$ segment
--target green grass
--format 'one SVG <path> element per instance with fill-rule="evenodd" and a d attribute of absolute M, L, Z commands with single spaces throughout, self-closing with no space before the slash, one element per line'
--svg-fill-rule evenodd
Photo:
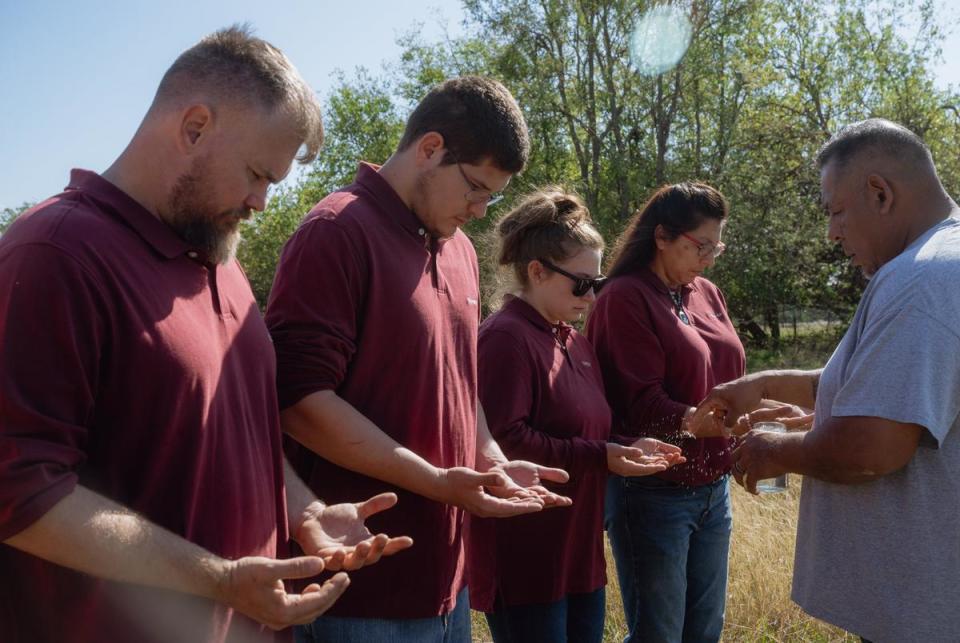
<path fill-rule="evenodd" d="M 840 340 L 845 328 L 837 325 L 825 326 L 818 324 L 802 324 L 795 339 L 791 331 L 785 331 L 778 345 L 769 347 L 746 345 L 747 363 L 747 373 L 760 370 L 786 368 L 809 369 L 819 368 L 823 366 Z"/>

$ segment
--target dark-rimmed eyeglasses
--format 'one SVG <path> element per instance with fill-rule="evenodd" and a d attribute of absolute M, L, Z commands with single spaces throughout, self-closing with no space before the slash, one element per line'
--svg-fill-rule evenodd
<path fill-rule="evenodd" d="M 501 193 L 494 193 L 475 184 L 464 171 L 457 157 L 448 149 L 447 151 L 453 159 L 462 177 L 471 189 L 464 196 L 467 202 L 474 204 L 483 204 L 489 207 L 501 201 L 505 196 Z"/>
<path fill-rule="evenodd" d="M 690 241 L 696 246 L 699 258 L 707 258 L 705 257 L 715 258 L 719 257 L 726 249 L 726 245 L 720 241 L 716 244 L 706 242 L 706 243 L 699 240 L 686 233 L 680 232 L 681 235 Z"/>
<path fill-rule="evenodd" d="M 579 297 L 583 296 L 592 289 L 596 295 L 607 279 L 603 275 L 593 278 L 583 278 L 559 268 L 550 262 L 542 259 L 539 261 L 546 267 L 551 270 L 569 278 L 574 282 L 573 289 L 573 295 Z"/>

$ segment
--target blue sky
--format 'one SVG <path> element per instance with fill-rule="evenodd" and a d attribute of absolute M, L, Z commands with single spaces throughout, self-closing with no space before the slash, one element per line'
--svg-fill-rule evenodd
<path fill-rule="evenodd" d="M 102 172 L 124 148 L 148 108 L 161 76 L 178 54 L 209 32 L 236 22 L 251 22 L 257 34 L 283 49 L 321 98 L 331 88 L 335 69 L 351 72 L 360 65 L 379 72 L 381 62 L 399 57 L 396 38 L 422 22 L 424 37 L 439 41 L 444 26 L 456 35 L 463 13 L 459 0 L 429 0 L 421 3 L 402 0 L 365 0 L 356 3 L 339 0 L 191 0 L 0 0 L 0 148 L 4 153 L 4 168 L 0 175 L 0 208 L 36 201 L 56 193 L 66 185 L 70 169 L 77 166 Z"/>
<path fill-rule="evenodd" d="M 161 76 L 178 53 L 209 32 L 235 22 L 250 22 L 261 36 L 283 49 L 322 97 L 331 88 L 336 68 L 350 73 L 360 64 L 378 72 L 383 61 L 395 60 L 400 51 L 395 42 L 398 35 L 422 24 L 422 34 L 429 40 L 441 39 L 444 28 L 458 34 L 463 13 L 459 0 L 365 0 L 356 3 L 339 0 L 209 0 L 160 0 L 0 0 L 0 144 L 5 159 L 0 178 L 0 207 L 15 207 L 24 202 L 39 200 L 62 190 L 72 166 L 103 171 L 122 150 L 144 115 Z M 960 35 L 955 32 L 944 45 L 945 56 L 956 61 L 937 66 L 938 84 L 960 86 L 960 62 L 956 62 Z"/>

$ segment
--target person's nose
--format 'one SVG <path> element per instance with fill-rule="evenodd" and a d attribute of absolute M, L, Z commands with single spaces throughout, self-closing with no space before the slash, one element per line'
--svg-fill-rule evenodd
<path fill-rule="evenodd" d="M 246 208 L 260 212 L 265 210 L 267 198 L 267 187 L 262 188 L 257 187 L 249 193 L 244 202 Z"/>
<path fill-rule="evenodd" d="M 487 202 L 482 202 L 480 203 L 470 203 L 468 206 L 468 212 L 472 218 L 479 219 L 483 218 L 485 216 L 487 209 Z"/>
<path fill-rule="evenodd" d="M 838 244 L 843 239 L 842 228 L 839 215 L 834 215 L 829 217 L 828 229 L 827 233 L 830 240 Z"/>

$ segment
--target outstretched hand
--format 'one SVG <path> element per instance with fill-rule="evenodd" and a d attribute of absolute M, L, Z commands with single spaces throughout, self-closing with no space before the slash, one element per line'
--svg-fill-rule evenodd
<path fill-rule="evenodd" d="M 543 501 L 545 507 L 571 506 L 572 502 L 570 498 L 554 493 L 542 485 L 543 480 L 559 483 L 566 483 L 569 479 L 569 474 L 562 469 L 547 467 L 523 460 L 512 460 L 492 466 L 489 472 L 501 472 L 509 478 L 509 483 L 501 487 L 488 487 L 488 492 L 503 498 L 515 496 L 533 496 Z"/>
<path fill-rule="evenodd" d="M 757 375 L 749 375 L 714 387 L 700 403 L 693 414 L 685 423 L 685 428 L 699 438 L 715 436 L 729 437 L 732 428 L 736 423 L 740 416 L 760 407 L 763 394 L 763 384 Z"/>
<path fill-rule="evenodd" d="M 519 487 L 504 472 L 492 471 L 481 473 L 468 467 L 455 467 L 441 470 L 443 491 L 440 499 L 448 504 L 454 505 L 480 517 L 506 517 L 539 511 L 543 509 L 545 502 L 535 493 Z"/>
<path fill-rule="evenodd" d="M 218 585 L 216 599 L 276 631 L 292 625 L 310 623 L 330 608 L 349 585 L 350 581 L 346 573 L 338 573 L 321 585 L 316 583 L 310 584 L 300 594 L 288 593 L 284 585 L 284 579 L 310 578 L 319 574 L 325 569 L 321 557 L 305 556 L 286 560 L 277 560 L 261 557 L 248 557 L 228 562 L 221 580 Z"/>
<path fill-rule="evenodd" d="M 640 438 L 627 447 L 612 442 L 607 444 L 607 457 L 608 469 L 612 472 L 622 476 L 642 476 L 654 474 L 665 470 L 673 465 L 685 462 L 679 447 L 651 438 Z"/>
<path fill-rule="evenodd" d="M 733 428 L 733 434 L 742 435 L 751 430 L 756 423 L 774 421 L 783 423 L 788 430 L 800 430 L 809 428 L 813 425 L 814 415 L 812 410 L 792 404 L 786 404 L 771 400 L 763 400 L 761 408 L 751 411 L 740 416 Z"/>
<path fill-rule="evenodd" d="M 304 512 L 305 517 L 295 536 L 296 540 L 306 554 L 321 557 L 327 570 L 352 570 L 375 563 L 383 556 L 390 556 L 413 545 L 413 540 L 407 536 L 391 537 L 384 534 L 373 535 L 365 525 L 365 520 L 375 514 L 393 507 L 398 501 L 395 493 L 383 493 L 359 503 L 344 503 L 326 506 L 318 502 L 311 504 Z"/>

